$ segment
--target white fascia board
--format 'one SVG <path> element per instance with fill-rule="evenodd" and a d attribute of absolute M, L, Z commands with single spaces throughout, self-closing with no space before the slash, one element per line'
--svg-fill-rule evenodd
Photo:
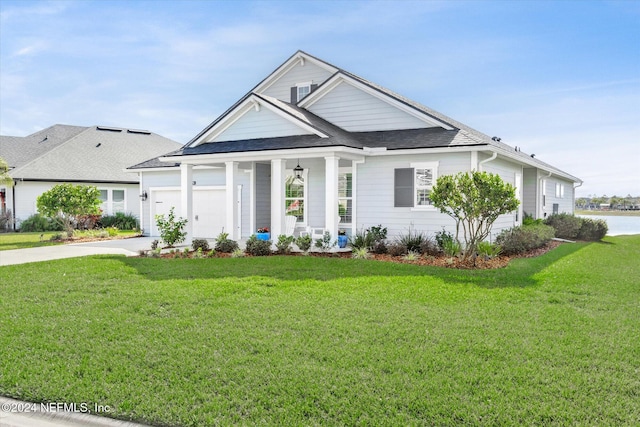
<path fill-rule="evenodd" d="M 133 172 L 161 172 L 171 170 L 179 170 L 179 166 L 171 166 L 169 167 L 164 167 L 146 168 L 142 168 L 128 169 L 128 171 Z M 160 158 L 159 160 L 163 161 L 167 161 L 168 160 L 163 160 Z M 172 159 L 171 162 L 175 162 L 177 161 Z"/>
<path fill-rule="evenodd" d="M 313 158 L 329 156 L 337 156 L 344 159 L 353 160 L 359 160 L 364 158 L 365 156 L 362 150 L 346 147 L 318 147 L 316 148 L 306 148 L 279 150 L 257 151 L 214 154 L 205 154 L 181 156 L 162 158 L 159 160 L 170 162 L 180 162 L 183 164 L 217 164 L 232 161 L 240 162 L 245 161 L 268 161 L 274 159 L 294 159 Z"/>
<path fill-rule="evenodd" d="M 253 94 L 252 94 L 224 118 L 213 127 L 196 142 L 190 147 L 195 147 L 199 145 L 215 139 L 253 108 L 257 111 L 262 107 L 266 108 L 270 111 L 291 122 L 306 131 L 315 134 L 320 137 L 325 138 L 329 136 L 296 117 L 289 114 L 272 104 L 265 99 Z"/>
<path fill-rule="evenodd" d="M 262 82 L 254 88 L 253 92 L 260 93 L 264 92 L 291 69 L 298 65 L 304 66 L 306 62 L 312 63 L 333 73 L 337 72 L 339 70 L 323 62 L 309 56 L 301 52 L 300 51 L 277 69 Z"/>
<path fill-rule="evenodd" d="M 306 96 L 297 106 L 307 109 L 331 91 L 335 87 L 342 83 L 349 84 L 391 105 L 408 114 L 433 126 L 438 126 L 448 130 L 453 130 L 454 128 L 408 105 L 393 98 L 386 94 L 372 88 L 346 75 L 340 73 L 335 75 L 326 82 L 317 90 Z"/>

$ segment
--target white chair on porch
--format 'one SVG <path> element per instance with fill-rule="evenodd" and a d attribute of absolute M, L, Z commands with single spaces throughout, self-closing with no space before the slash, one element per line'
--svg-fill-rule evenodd
<path fill-rule="evenodd" d="M 297 220 L 297 217 L 292 215 L 286 215 L 285 218 L 285 230 L 284 234 L 287 236 L 293 236 L 294 234 L 295 229 Z"/>

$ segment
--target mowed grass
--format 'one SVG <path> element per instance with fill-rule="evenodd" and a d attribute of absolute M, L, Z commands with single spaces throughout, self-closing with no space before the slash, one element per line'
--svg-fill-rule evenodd
<path fill-rule="evenodd" d="M 0 233 L 0 251 L 6 250 L 21 249 L 34 247 L 47 246 L 62 244 L 62 242 L 50 241 L 51 237 L 60 233 L 58 232 L 25 232 L 23 233 L 11 232 L 9 233 Z"/>
<path fill-rule="evenodd" d="M 275 257 L 228 259 L 150 259 L 103 256 L 0 268 L 0 394 L 30 401 L 84 403 L 110 406 L 109 416 L 165 426 L 257 425 L 639 425 L 640 413 L 640 236 L 607 237 L 604 243 L 566 244 L 539 258 L 514 260 L 508 268 L 491 271 L 464 271 L 359 260 L 307 257 Z"/>
<path fill-rule="evenodd" d="M 44 246 L 58 245 L 66 243 L 62 241 L 51 241 L 52 236 L 62 234 L 65 232 L 11 232 L 9 233 L 0 233 L 0 251 L 6 250 L 21 249 Z M 118 237 L 132 237 L 138 235 L 139 231 L 122 230 L 118 230 Z M 85 237 L 91 237 L 91 233 L 95 233 L 98 231 L 92 230 L 91 231 L 79 232 L 74 237 L 76 240 Z"/>

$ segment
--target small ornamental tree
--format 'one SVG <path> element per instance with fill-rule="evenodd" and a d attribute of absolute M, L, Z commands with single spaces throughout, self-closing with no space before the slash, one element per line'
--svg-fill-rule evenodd
<path fill-rule="evenodd" d="M 0 157 L 0 186 L 4 186 L 9 187 L 13 186 L 14 183 L 12 178 L 9 174 L 9 167 L 7 163 L 4 159 Z"/>
<path fill-rule="evenodd" d="M 170 211 L 167 217 L 165 219 L 165 215 L 156 215 L 155 217 L 157 226 L 159 230 L 161 238 L 169 247 L 173 247 L 177 243 L 181 243 L 185 241 L 187 233 L 184 228 L 188 221 L 187 219 L 179 218 L 175 219 L 174 207 L 171 207 Z"/>
<path fill-rule="evenodd" d="M 497 175 L 489 173 L 473 171 L 471 172 L 462 172 L 455 175 L 447 175 L 439 177 L 430 195 L 430 199 L 435 207 L 455 220 L 456 226 L 456 239 L 460 241 L 459 235 L 462 228 L 465 249 L 463 259 L 467 260 L 476 255 L 478 244 L 487 238 L 491 230 L 491 226 L 499 216 L 513 211 L 520 205 L 515 195 L 515 188 L 510 184 L 506 183 Z"/>
<path fill-rule="evenodd" d="M 37 207 L 39 212 L 44 216 L 60 220 L 68 236 L 72 236 L 74 227 L 78 220 L 78 217 L 85 215 L 98 215 L 100 212 L 100 192 L 96 187 L 92 186 L 77 185 L 65 183 L 57 185 L 40 195 L 37 199 Z"/>

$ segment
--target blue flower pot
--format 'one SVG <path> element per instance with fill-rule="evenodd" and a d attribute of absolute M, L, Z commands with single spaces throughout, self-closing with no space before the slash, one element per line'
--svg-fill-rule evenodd
<path fill-rule="evenodd" d="M 338 238 L 338 244 L 339 248 L 345 248 L 347 244 L 348 240 L 348 237 L 345 235 L 339 235 Z"/>
<path fill-rule="evenodd" d="M 266 241 L 270 240 L 270 233 L 268 232 L 264 233 L 256 233 L 256 236 L 258 240 L 261 240 Z"/>

